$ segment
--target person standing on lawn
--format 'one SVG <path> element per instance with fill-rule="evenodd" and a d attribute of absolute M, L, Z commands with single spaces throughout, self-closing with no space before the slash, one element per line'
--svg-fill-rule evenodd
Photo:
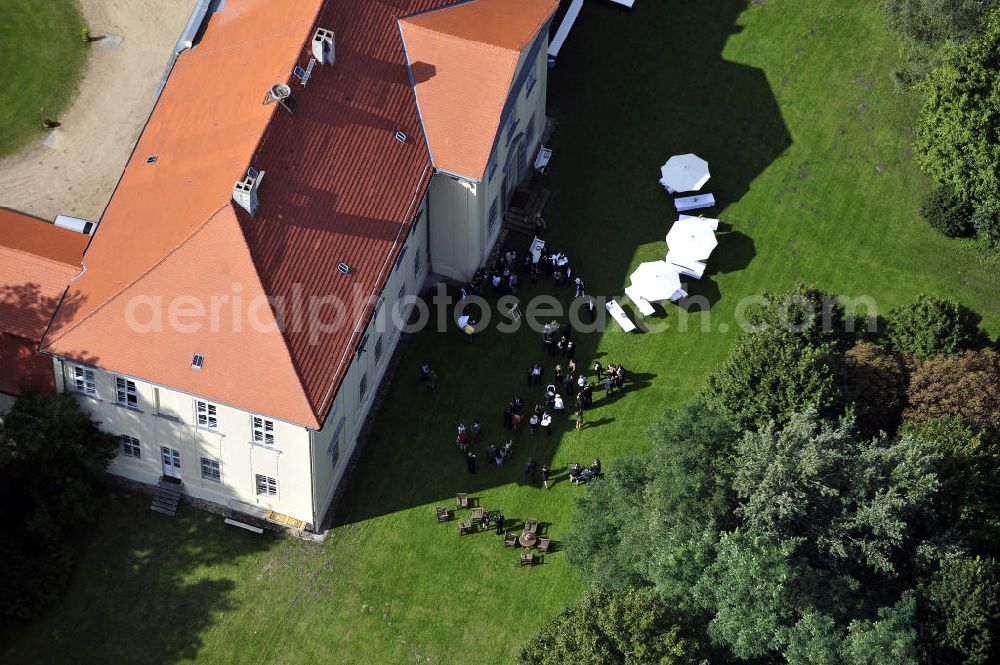
<path fill-rule="evenodd" d="M 530 476 L 532 483 L 536 482 L 536 476 L 537 464 L 533 458 L 529 458 L 524 470 L 526 476 Z"/>
<path fill-rule="evenodd" d="M 470 450 L 467 454 L 466 459 L 467 468 L 470 474 L 475 474 L 476 468 L 476 455 Z"/>
<path fill-rule="evenodd" d="M 583 426 L 584 418 L 584 410 L 582 406 L 576 411 L 576 418 L 575 427 L 576 431 L 581 431 Z"/>
<path fill-rule="evenodd" d="M 497 535 L 503 535 L 504 524 L 505 522 L 505 518 L 502 512 L 498 511 L 495 516 L 496 532 Z"/>
<path fill-rule="evenodd" d="M 602 381 L 602 376 L 603 368 L 599 360 L 595 360 L 593 368 L 595 372 L 598 381 Z"/>
<path fill-rule="evenodd" d="M 548 484 L 550 475 L 550 470 L 548 465 L 543 465 L 541 470 L 541 474 L 543 485 L 546 490 L 550 488 Z"/>

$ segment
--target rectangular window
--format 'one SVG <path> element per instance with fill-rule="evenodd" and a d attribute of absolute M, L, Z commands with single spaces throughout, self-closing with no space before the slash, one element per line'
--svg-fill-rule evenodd
<path fill-rule="evenodd" d="M 380 335 L 376 342 L 374 350 L 375 358 L 375 363 L 378 363 L 381 359 L 383 351 L 383 339 Z"/>
<path fill-rule="evenodd" d="M 138 459 L 141 459 L 141 452 L 140 443 L 137 438 L 122 434 L 120 437 L 122 449 L 122 454 L 127 457 Z"/>
<path fill-rule="evenodd" d="M 499 198 L 495 198 L 493 202 L 489 211 L 488 221 L 488 225 L 487 234 L 491 234 L 496 224 L 497 219 L 498 215 L 498 204 Z"/>
<path fill-rule="evenodd" d="M 331 449 L 331 463 L 334 470 L 337 468 L 340 457 L 340 453 L 339 440 L 333 442 Z"/>
<path fill-rule="evenodd" d="M 506 138 L 506 144 L 509 146 L 515 135 L 515 133 L 519 125 L 519 118 L 514 118 L 509 125 Z"/>
<path fill-rule="evenodd" d="M 277 483 L 276 479 L 259 474 L 256 474 L 256 494 L 259 496 L 277 496 Z"/>
<path fill-rule="evenodd" d="M 269 448 L 273 448 L 275 444 L 274 425 L 273 421 L 259 416 L 252 416 L 253 442 Z"/>
<path fill-rule="evenodd" d="M 418 249 L 415 254 L 414 259 L 414 276 L 418 276 L 421 268 L 421 251 Z"/>
<path fill-rule="evenodd" d="M 527 72 L 527 78 L 525 82 L 525 97 L 527 98 L 531 93 L 537 81 L 537 77 L 535 68 L 537 64 L 529 62 Z"/>
<path fill-rule="evenodd" d="M 218 430 L 217 415 L 217 406 L 205 401 L 195 400 L 196 407 L 197 425 L 202 428 L 213 430 Z"/>
<path fill-rule="evenodd" d="M 359 401 L 363 402 L 367 391 L 367 375 L 366 373 L 362 375 L 359 386 Z"/>
<path fill-rule="evenodd" d="M 124 406 L 131 409 L 138 410 L 138 402 L 136 385 L 134 381 L 128 380 L 122 377 L 116 377 L 116 396 L 117 404 Z"/>
<path fill-rule="evenodd" d="M 530 119 L 526 129 L 525 144 L 530 148 L 533 144 L 536 128 L 535 115 L 533 114 Z"/>
<path fill-rule="evenodd" d="M 218 483 L 221 482 L 221 472 L 220 463 L 216 460 L 208 458 L 201 458 L 201 476 L 203 479 Z"/>
<path fill-rule="evenodd" d="M 78 366 L 74 366 L 74 376 L 75 390 L 80 393 L 93 397 L 97 396 L 95 374 L 94 370 Z"/>
<path fill-rule="evenodd" d="M 362 353 L 366 350 L 369 338 L 369 334 L 367 332 L 362 338 L 359 343 L 357 349 L 356 356 L 360 357 Z"/>
<path fill-rule="evenodd" d="M 408 249 L 408 247 L 404 246 L 399 255 L 394 269 L 398 270 L 403 263 Z"/>
<path fill-rule="evenodd" d="M 498 167 L 498 163 L 495 151 L 491 158 L 488 171 L 488 181 L 492 181 L 494 175 Z"/>

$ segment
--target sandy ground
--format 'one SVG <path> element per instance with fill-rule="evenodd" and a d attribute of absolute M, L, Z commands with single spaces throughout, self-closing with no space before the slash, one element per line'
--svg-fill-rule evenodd
<path fill-rule="evenodd" d="M 49 219 L 60 213 L 95 220 L 99 218 L 110 197 L 152 107 L 159 82 L 196 0 L 79 0 L 92 35 L 107 37 L 93 43 L 77 98 L 60 120 L 61 124 L 50 136 L 0 161 L 0 205 Z"/>

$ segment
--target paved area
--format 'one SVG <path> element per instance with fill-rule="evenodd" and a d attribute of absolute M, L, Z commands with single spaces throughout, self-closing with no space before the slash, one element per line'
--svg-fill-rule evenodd
<path fill-rule="evenodd" d="M 0 205 L 49 219 L 59 213 L 97 220 L 110 197 L 155 100 L 156 88 L 196 0 L 79 0 L 92 35 L 105 38 L 94 42 L 77 98 L 60 120 L 61 125 L 44 139 L 0 161 Z"/>

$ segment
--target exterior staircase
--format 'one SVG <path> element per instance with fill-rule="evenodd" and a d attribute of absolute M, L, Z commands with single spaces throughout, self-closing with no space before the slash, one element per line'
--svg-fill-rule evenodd
<path fill-rule="evenodd" d="M 151 510 L 160 513 L 173 517 L 176 513 L 181 496 L 183 492 L 181 483 L 166 481 L 162 477 L 157 484 L 157 490 L 150 507 Z"/>
<path fill-rule="evenodd" d="M 504 217 L 504 227 L 511 231 L 531 236 L 535 235 L 535 215 L 543 212 L 551 196 L 552 191 L 536 183 L 530 181 L 518 187 L 514 194 Z"/>

